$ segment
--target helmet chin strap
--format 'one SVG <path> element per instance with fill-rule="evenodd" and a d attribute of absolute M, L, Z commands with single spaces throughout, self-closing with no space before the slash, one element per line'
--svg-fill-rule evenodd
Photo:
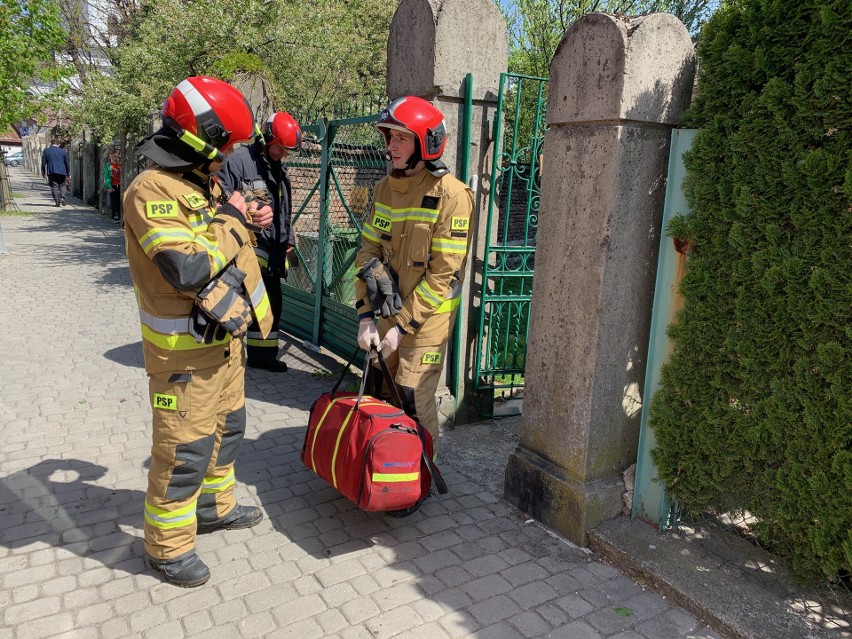
<path fill-rule="evenodd" d="M 180 140 L 192 148 L 208 161 L 219 162 L 224 162 L 224 156 L 218 148 L 212 146 L 199 138 L 180 126 L 171 117 L 163 119 L 164 123 L 172 129 Z"/>

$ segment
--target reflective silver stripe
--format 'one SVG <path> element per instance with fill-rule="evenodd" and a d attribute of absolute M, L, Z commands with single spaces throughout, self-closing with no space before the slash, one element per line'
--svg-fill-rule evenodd
<path fill-rule="evenodd" d="M 197 116 L 212 110 L 212 108 L 202 94 L 190 83 L 187 78 L 178 84 L 177 88 L 184 96 L 192 110 L 193 114 Z"/>
<path fill-rule="evenodd" d="M 250 293 L 251 303 L 252 307 L 256 309 L 263 299 L 264 295 L 266 294 L 266 290 L 262 280 L 260 280 L 255 290 Z"/>
<path fill-rule="evenodd" d="M 154 316 L 140 308 L 140 320 L 142 324 L 161 334 L 168 334 L 172 335 L 181 334 L 187 334 L 189 331 L 189 317 L 173 318 L 167 319 Z"/>
<path fill-rule="evenodd" d="M 246 337 L 250 340 L 254 339 L 255 340 L 278 341 L 278 330 L 273 330 L 265 339 L 262 333 L 258 332 L 250 331 L 247 332 Z"/>
<path fill-rule="evenodd" d="M 268 252 L 264 250 L 259 247 L 255 247 L 254 251 L 258 259 L 263 259 L 267 261 L 268 263 L 269 257 L 270 257 Z"/>

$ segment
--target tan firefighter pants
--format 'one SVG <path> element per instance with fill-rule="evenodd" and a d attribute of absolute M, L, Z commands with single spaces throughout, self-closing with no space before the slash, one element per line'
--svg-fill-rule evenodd
<path fill-rule="evenodd" d="M 410 401 L 413 397 L 414 408 L 419 421 L 432 437 L 435 452 L 437 448 L 439 431 L 436 398 L 437 390 L 446 357 L 447 343 L 438 346 L 418 347 L 401 347 L 385 359 L 388 367 L 401 393 L 407 394 Z M 396 403 L 385 384 L 380 394 L 383 399 Z M 375 363 L 374 380 L 382 380 L 382 374 Z"/>
<path fill-rule="evenodd" d="M 153 447 L 145 505 L 144 543 L 147 554 L 156 559 L 174 559 L 194 549 L 197 521 L 208 523 L 227 515 L 236 505 L 233 494 L 234 482 L 234 464 L 245 433 L 245 407 L 244 388 L 245 350 L 241 342 L 233 342 L 221 366 L 184 373 L 149 374 L 149 392 L 153 413 Z"/>

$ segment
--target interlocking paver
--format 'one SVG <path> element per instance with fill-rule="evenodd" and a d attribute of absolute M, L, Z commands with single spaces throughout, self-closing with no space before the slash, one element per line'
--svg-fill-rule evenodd
<path fill-rule="evenodd" d="M 251 369 L 246 374 L 247 431 L 236 469 L 239 500 L 260 506 L 268 517 L 256 528 L 201 536 L 197 547 L 213 573 L 207 585 L 190 591 L 169 586 L 145 564 L 142 542 L 142 509 L 150 448 L 150 413 L 135 300 L 124 256 L 121 230 L 79 203 L 53 210 L 43 183 L 20 169 L 12 169 L 12 189 L 22 207 L 38 215 L 0 218 L 7 255 L 0 255 L 0 290 L 15 303 L 0 305 L 0 324 L 17 327 L 16 309 L 37 309 L 40 316 L 61 318 L 50 339 L 33 339 L 31 330 L 4 332 L 0 447 L 0 639 L 159 637 L 267 637 L 373 639 L 554 637 L 635 639 L 609 623 L 615 607 L 630 608 L 629 632 L 645 637 L 690 631 L 696 636 L 714 636 L 692 617 L 651 592 L 643 592 L 612 566 L 556 537 L 449 464 L 441 463 L 450 493 L 427 501 L 417 513 L 402 519 L 359 511 L 303 466 L 299 458 L 309 407 L 330 384 L 311 375 L 317 368 L 338 369 L 341 363 L 290 340 L 283 344 L 290 371 L 283 376 Z"/>

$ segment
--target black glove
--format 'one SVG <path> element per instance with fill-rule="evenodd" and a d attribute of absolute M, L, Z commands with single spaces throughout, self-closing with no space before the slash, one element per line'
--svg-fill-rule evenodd
<path fill-rule="evenodd" d="M 398 314 L 403 308 L 403 303 L 399 291 L 395 273 L 387 269 L 391 274 L 391 278 L 375 278 L 380 296 L 384 298 L 379 309 L 383 318 Z"/>
<path fill-rule="evenodd" d="M 378 258 L 373 258 L 362 267 L 357 276 L 365 282 L 367 289 L 367 297 L 375 314 L 380 314 L 385 318 L 400 312 L 404 306 L 399 291 L 397 276 L 389 266 L 382 264 Z"/>
<path fill-rule="evenodd" d="M 198 306 L 194 306 L 190 317 L 189 332 L 195 339 L 197 343 L 211 344 L 215 340 L 222 340 L 229 334 L 224 326 L 215 322 L 212 318 L 208 317 Z"/>

